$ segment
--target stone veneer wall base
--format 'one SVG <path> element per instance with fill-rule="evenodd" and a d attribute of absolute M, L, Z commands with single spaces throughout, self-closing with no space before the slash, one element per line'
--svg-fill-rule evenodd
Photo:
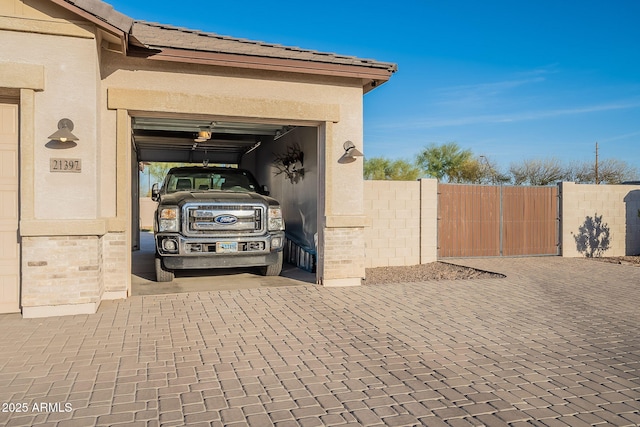
<path fill-rule="evenodd" d="M 41 306 L 29 307 L 23 307 L 22 312 L 23 318 L 38 318 L 58 316 L 78 315 L 87 314 L 95 314 L 99 306 L 100 302 L 94 303 L 74 304 Z"/>
<path fill-rule="evenodd" d="M 323 279 L 322 285 L 326 287 L 338 287 L 359 286 L 363 283 L 361 278 L 342 278 L 340 279 Z"/>
<path fill-rule="evenodd" d="M 128 298 L 127 291 L 105 291 L 103 295 L 102 296 L 102 300 L 111 300 L 124 299 Z"/>

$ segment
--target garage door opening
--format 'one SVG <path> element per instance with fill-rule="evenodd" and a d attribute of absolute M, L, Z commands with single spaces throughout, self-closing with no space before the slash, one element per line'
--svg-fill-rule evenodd
<path fill-rule="evenodd" d="M 150 200 L 150 187 L 161 179 L 148 172 L 160 165 L 193 164 L 242 168 L 250 171 L 261 185 L 266 185 L 271 195 L 281 203 L 286 229 L 285 262 L 281 277 L 267 278 L 258 275 L 255 269 L 224 269 L 176 271 L 176 281 L 198 278 L 203 282 L 219 282 L 205 285 L 205 289 L 225 287 L 275 286 L 279 279 L 287 279 L 299 283 L 316 283 L 318 188 L 318 127 L 287 123 L 263 123 L 215 120 L 211 118 L 152 117 L 141 114 L 132 118 L 132 156 L 132 224 L 131 229 L 132 253 L 132 294 L 145 293 L 143 287 L 153 283 L 158 291 L 154 270 L 154 244 L 152 232 L 155 203 Z M 177 289 L 184 285 L 176 282 Z M 280 280 L 285 285 L 292 283 Z"/>

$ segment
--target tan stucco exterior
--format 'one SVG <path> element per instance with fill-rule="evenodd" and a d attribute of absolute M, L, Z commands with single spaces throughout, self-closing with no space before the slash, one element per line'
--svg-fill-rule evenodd
<path fill-rule="evenodd" d="M 349 139 L 362 149 L 363 137 L 362 79 L 341 76 L 297 73 L 149 60 L 126 56 L 114 41 L 114 28 L 102 28 L 54 2 L 42 1 L 33 6 L 29 1 L 7 0 L 0 7 L 0 93 L 18 99 L 20 111 L 20 234 L 22 238 L 22 312 L 25 317 L 93 312 L 105 298 L 125 298 L 130 294 L 131 224 L 131 192 L 132 178 L 131 117 L 165 115 L 204 117 L 215 119 L 303 126 L 316 130 L 317 140 L 315 188 L 317 192 L 318 282 L 324 285 L 358 285 L 364 276 L 364 228 L 366 224 L 363 198 L 362 159 L 349 163 L 337 162 L 344 153 L 343 143 Z M 77 144 L 64 149 L 50 148 L 48 138 L 63 117 L 73 120 Z M 78 173 L 55 173 L 49 170 L 51 158 L 81 159 L 82 170 Z"/>

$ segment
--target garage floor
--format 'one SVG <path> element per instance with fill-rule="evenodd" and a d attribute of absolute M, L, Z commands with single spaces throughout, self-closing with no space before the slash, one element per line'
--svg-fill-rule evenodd
<path fill-rule="evenodd" d="M 176 271 L 176 276 L 173 282 L 167 283 L 155 283 L 154 250 L 153 232 L 141 232 L 140 241 L 140 250 L 132 252 L 132 295 L 156 295 L 189 292 L 214 291 L 255 288 L 306 285 L 315 283 L 315 273 L 310 273 L 286 263 L 280 276 L 274 277 L 264 277 L 251 268 L 235 269 L 191 270 Z"/>

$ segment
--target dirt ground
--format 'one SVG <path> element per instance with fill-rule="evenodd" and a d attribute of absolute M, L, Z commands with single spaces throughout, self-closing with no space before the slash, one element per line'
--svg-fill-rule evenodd
<path fill-rule="evenodd" d="M 412 282 L 430 280 L 451 280 L 504 277 L 503 275 L 450 264 L 442 262 L 435 262 L 424 264 L 411 266 L 366 268 L 366 285 L 405 282 Z"/>
<path fill-rule="evenodd" d="M 409 282 L 432 280 L 453 280 L 487 278 L 496 278 L 503 277 L 503 275 L 450 264 L 442 262 L 435 262 L 426 264 L 410 266 L 394 267 L 384 267 L 370 268 L 366 269 L 366 285 L 390 283 Z M 640 267 L 640 256 L 609 257 L 589 258 L 590 260 L 628 265 L 632 265 Z"/>

